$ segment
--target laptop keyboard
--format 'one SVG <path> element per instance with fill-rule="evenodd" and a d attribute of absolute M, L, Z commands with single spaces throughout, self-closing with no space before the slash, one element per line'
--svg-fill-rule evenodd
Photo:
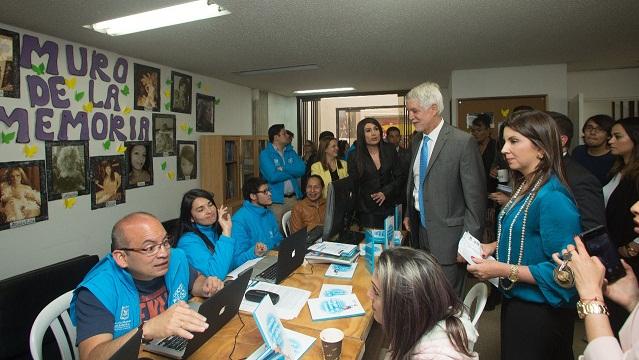
<path fill-rule="evenodd" d="M 277 279 L 277 263 L 275 263 L 260 273 L 258 276 L 259 277 L 263 279 L 266 279 L 274 281 Z"/>
<path fill-rule="evenodd" d="M 184 351 L 188 342 L 189 341 L 185 338 L 178 336 L 173 335 L 175 336 L 170 336 L 165 338 L 161 341 L 160 341 L 158 345 L 164 346 L 172 349 L 178 351 Z"/>

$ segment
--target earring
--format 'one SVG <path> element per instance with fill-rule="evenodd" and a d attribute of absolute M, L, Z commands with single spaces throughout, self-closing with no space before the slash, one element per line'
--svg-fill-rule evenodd
<path fill-rule="evenodd" d="M 543 159 L 543 153 L 539 153 L 537 156 L 537 157 L 539 160 Z"/>

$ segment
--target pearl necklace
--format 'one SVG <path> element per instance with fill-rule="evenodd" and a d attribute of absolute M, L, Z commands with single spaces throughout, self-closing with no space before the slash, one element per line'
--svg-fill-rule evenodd
<path fill-rule="evenodd" d="M 530 206 L 543 179 L 541 176 L 524 199 L 523 204 L 515 214 L 508 230 L 508 242 L 506 263 L 511 264 L 512 237 L 513 227 L 522 211 L 524 212 L 520 238 L 520 245 L 518 257 L 517 266 L 520 266 L 523 258 L 526 225 L 528 212 Z M 499 242 L 501 238 L 502 226 L 502 221 L 505 216 L 515 205 L 515 201 L 519 195 L 526 183 L 524 180 L 511 198 L 501 211 L 498 218 L 497 240 L 496 257 L 499 260 Z M 515 283 L 513 282 L 509 285 L 504 285 L 500 277 L 500 284 L 504 290 L 511 290 Z"/>

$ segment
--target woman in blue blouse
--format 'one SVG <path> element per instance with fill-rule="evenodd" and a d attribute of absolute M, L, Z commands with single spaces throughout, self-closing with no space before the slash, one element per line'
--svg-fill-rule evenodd
<path fill-rule="evenodd" d="M 218 209 L 210 192 L 199 189 L 193 189 L 184 194 L 181 205 L 178 239 L 175 246 L 184 250 L 187 256 L 190 265 L 206 276 L 214 276 L 223 281 L 230 270 L 233 257 L 235 242 L 231 236 L 232 224 L 231 218 L 227 208 L 223 205 Z"/>
<path fill-rule="evenodd" d="M 510 167 L 514 193 L 499 215 L 497 241 L 483 246 L 482 255 L 494 254 L 497 260 L 474 259 L 476 263 L 468 266 L 468 270 L 481 280 L 498 277 L 504 300 L 501 311 L 501 359 L 573 359 L 572 347 L 573 339 L 575 291 L 573 287 L 563 288 L 553 278 L 554 263 L 551 256 L 573 242 L 573 235 L 581 232 L 579 215 L 564 176 L 560 136 L 553 119 L 543 112 L 529 111 L 515 113 L 505 121 L 503 135 L 505 143 L 501 151 Z"/>

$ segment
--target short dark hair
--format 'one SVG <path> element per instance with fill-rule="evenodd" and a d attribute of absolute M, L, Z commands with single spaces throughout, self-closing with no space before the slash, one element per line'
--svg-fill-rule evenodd
<path fill-rule="evenodd" d="M 214 196 L 211 192 L 201 189 L 192 189 L 185 193 L 182 200 L 180 208 L 179 222 L 178 231 L 175 239 L 174 240 L 173 247 L 177 247 L 177 246 L 182 235 L 188 232 L 193 232 L 201 239 L 206 247 L 213 253 L 216 246 L 213 245 L 196 225 L 193 221 L 191 213 L 194 200 L 198 198 L 204 198 L 213 203 L 217 212 L 217 207 L 214 200 Z M 215 223 L 209 226 L 215 232 L 220 235 L 222 231 L 221 227 L 219 224 L 219 215 Z"/>
<path fill-rule="evenodd" d="M 311 178 L 319 180 L 320 183 L 323 189 L 325 186 L 324 182 L 322 178 L 322 177 L 316 174 L 315 174 L 308 176 L 307 182 L 308 184 L 308 180 L 312 179 Z"/>
<path fill-rule="evenodd" d="M 394 126 L 392 126 L 388 128 L 387 128 L 386 133 L 387 137 L 391 131 L 395 131 L 401 134 L 400 129 Z"/>
<path fill-rule="evenodd" d="M 605 130 L 608 136 L 610 137 L 611 135 L 611 129 L 614 123 L 615 122 L 613 118 L 607 115 L 603 114 L 598 114 L 588 118 L 585 122 L 582 128 L 582 132 L 585 132 L 586 125 L 591 121 L 595 122 L 598 126 Z"/>
<path fill-rule="evenodd" d="M 519 105 L 514 108 L 512 112 L 515 113 L 515 112 L 524 111 L 531 111 L 535 109 L 531 106 L 527 105 Z"/>
<path fill-rule="evenodd" d="M 322 131 L 319 135 L 319 140 L 320 140 L 326 137 L 335 138 L 335 136 L 333 132 L 331 131 Z"/>
<path fill-rule="evenodd" d="M 260 177 L 249 177 L 249 178 L 245 180 L 244 185 L 242 190 L 243 196 L 245 200 L 251 200 L 250 195 L 251 194 L 257 194 L 259 190 L 259 187 L 265 184 L 268 184 L 265 179 L 264 179 Z"/>
<path fill-rule="evenodd" d="M 274 136 L 279 134 L 281 130 L 285 128 L 284 124 L 274 124 L 268 129 L 268 133 L 269 141 L 272 143 L 274 139 Z"/>
<path fill-rule="evenodd" d="M 481 113 L 477 115 L 477 117 L 472 121 L 472 125 L 475 126 L 483 125 L 486 129 L 490 129 L 491 116 L 486 113 Z"/>
<path fill-rule="evenodd" d="M 561 113 L 552 111 L 547 111 L 547 114 L 551 116 L 556 123 L 560 134 L 566 136 L 568 139 L 567 144 L 564 146 L 568 147 L 570 146 L 573 134 L 574 129 L 572 121 L 565 115 Z"/>

